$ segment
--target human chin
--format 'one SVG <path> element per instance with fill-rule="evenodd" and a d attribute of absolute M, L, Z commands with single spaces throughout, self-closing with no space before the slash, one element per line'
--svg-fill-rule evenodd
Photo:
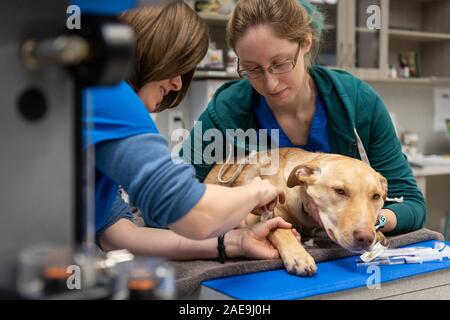
<path fill-rule="evenodd" d="M 149 113 L 152 113 L 156 111 L 159 105 L 159 104 L 155 98 L 156 97 L 148 96 L 143 99 L 141 99 L 144 105 Z"/>
<path fill-rule="evenodd" d="M 289 88 L 286 88 L 282 90 L 273 94 L 268 93 L 266 96 L 266 99 L 274 104 L 283 104 L 289 101 L 290 97 L 290 92 Z"/>

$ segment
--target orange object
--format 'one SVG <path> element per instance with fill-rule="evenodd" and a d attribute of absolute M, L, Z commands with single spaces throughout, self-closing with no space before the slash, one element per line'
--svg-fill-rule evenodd
<path fill-rule="evenodd" d="M 55 280 L 59 280 L 68 278 L 70 274 L 66 271 L 66 268 L 62 267 L 49 267 L 44 270 L 44 277 L 47 279 Z"/>
<path fill-rule="evenodd" d="M 154 280 L 150 279 L 132 279 L 128 281 L 128 286 L 130 290 L 135 290 L 140 291 L 151 290 L 155 288 L 156 287 L 156 283 Z"/>

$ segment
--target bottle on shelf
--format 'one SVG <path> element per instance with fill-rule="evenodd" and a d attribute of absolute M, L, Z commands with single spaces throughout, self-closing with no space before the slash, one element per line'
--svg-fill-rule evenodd
<path fill-rule="evenodd" d="M 395 64 L 390 64 L 389 67 L 388 77 L 392 79 L 394 79 L 398 78 L 398 74 L 397 69 Z"/>

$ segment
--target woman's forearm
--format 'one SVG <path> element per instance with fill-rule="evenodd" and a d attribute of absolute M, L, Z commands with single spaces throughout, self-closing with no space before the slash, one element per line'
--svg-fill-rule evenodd
<path fill-rule="evenodd" d="M 104 231 L 100 237 L 100 241 L 102 248 L 106 251 L 126 249 L 134 254 L 139 255 L 157 256 L 172 260 L 212 259 L 218 258 L 217 242 L 216 238 L 204 240 L 192 240 L 181 236 L 170 230 L 142 227 L 138 227 L 130 221 L 126 219 L 122 219 Z M 241 255 L 239 231 L 233 231 L 224 239 L 228 257 L 236 257 Z"/>
<path fill-rule="evenodd" d="M 178 233 L 189 238 L 199 240 L 214 237 L 224 233 L 234 228 L 251 212 L 255 213 L 255 208 L 261 215 L 261 208 L 265 207 L 273 210 L 278 200 L 284 204 L 285 197 L 283 188 L 274 186 L 267 180 L 256 177 L 249 183 L 243 186 L 231 188 L 224 187 L 216 185 L 207 185 L 203 196 L 194 208 L 189 211 L 187 215 L 169 226 L 173 230 Z"/>
<path fill-rule="evenodd" d="M 397 224 L 397 219 L 396 214 L 391 210 L 387 209 L 383 209 L 382 208 L 381 213 L 385 215 L 386 217 L 387 222 L 383 229 L 380 229 L 385 233 L 387 233 L 392 231 L 396 228 Z"/>
<path fill-rule="evenodd" d="M 246 186 L 230 188 L 213 185 L 207 185 L 205 193 L 199 203 L 184 217 L 168 227 L 176 232 L 192 239 L 204 239 L 217 236 L 235 227 L 259 204 L 260 198 L 257 188 Z"/>

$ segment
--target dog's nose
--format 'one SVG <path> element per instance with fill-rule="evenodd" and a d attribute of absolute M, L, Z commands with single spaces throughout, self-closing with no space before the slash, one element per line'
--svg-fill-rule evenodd
<path fill-rule="evenodd" d="M 375 236 L 374 232 L 371 229 L 367 228 L 362 228 L 354 231 L 354 240 L 356 245 L 362 248 L 368 248 L 373 243 Z"/>

